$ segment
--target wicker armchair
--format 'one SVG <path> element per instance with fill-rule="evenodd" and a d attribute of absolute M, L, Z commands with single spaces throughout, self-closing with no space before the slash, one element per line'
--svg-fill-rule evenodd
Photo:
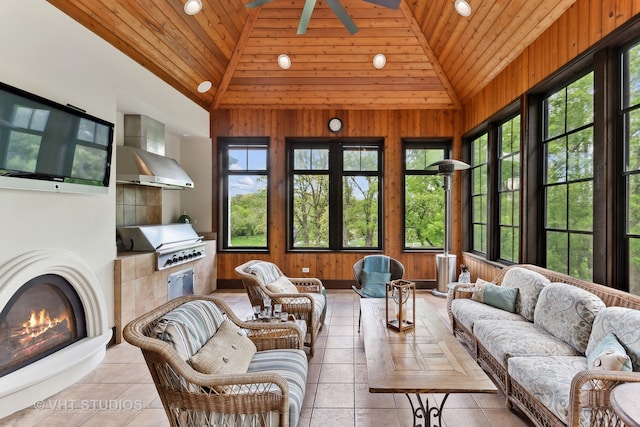
<path fill-rule="evenodd" d="M 362 278 L 364 266 L 364 258 L 359 260 L 353 265 L 353 269 L 354 277 L 357 283 L 357 286 L 353 284 L 352 289 L 362 298 L 368 297 L 363 293 L 362 284 Z M 390 280 L 402 279 L 404 274 L 404 267 L 402 263 L 394 258 L 389 258 L 389 264 Z M 359 315 L 358 328 L 358 332 L 360 332 L 361 320 L 361 312 Z"/>
<path fill-rule="evenodd" d="M 174 299 L 129 323 L 123 330 L 125 340 L 141 349 L 171 426 L 182 426 L 263 425 L 277 425 L 285 427 L 290 425 L 290 399 L 292 394 L 288 381 L 276 371 L 281 366 L 279 362 L 273 370 L 262 372 L 249 371 L 242 374 L 204 374 L 193 369 L 189 363 L 182 358 L 170 343 L 152 336 L 155 327 L 166 314 L 188 302 L 197 300 L 213 302 L 220 310 L 225 318 L 247 331 L 247 335 L 257 347 L 257 354 L 269 354 L 263 350 L 296 349 L 304 360 L 302 369 L 306 381 L 307 358 L 301 351 L 303 343 L 303 332 L 294 322 L 266 323 L 243 322 L 237 318 L 225 302 L 214 297 L 199 295 L 191 295 Z M 273 354 L 280 360 L 287 355 Z M 298 420 L 299 413 L 293 419 Z"/>
<path fill-rule="evenodd" d="M 316 338 L 323 325 L 326 311 L 326 292 L 321 281 L 317 278 L 293 278 L 285 276 L 275 264 L 258 260 L 251 260 L 235 268 L 235 272 L 241 277 L 242 282 L 252 306 L 258 305 L 262 307 L 265 296 L 271 299 L 272 304 L 282 304 L 282 310 L 294 315 L 298 319 L 306 320 L 307 325 L 307 336 L 304 343 L 309 347 L 310 354 L 313 355 Z M 286 277 L 297 289 L 299 293 L 278 293 L 270 291 L 267 287 L 268 283 L 264 283 L 264 279 L 257 276 L 254 271 L 254 267 L 260 263 L 268 263 L 278 277 Z"/>

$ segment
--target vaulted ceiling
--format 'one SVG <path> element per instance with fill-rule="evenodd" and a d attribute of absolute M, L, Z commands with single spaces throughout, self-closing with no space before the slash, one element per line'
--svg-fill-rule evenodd
<path fill-rule="evenodd" d="M 47 0 L 52 4 L 104 39 L 207 110 L 234 108 L 383 109 L 459 109 L 464 101 L 472 97 L 571 6 L 576 0 L 468 0 L 474 12 L 468 17 L 459 16 L 454 9 L 454 0 L 401 0 L 397 10 L 375 5 L 363 0 L 339 0 L 360 31 L 351 35 L 323 0 L 317 0 L 307 31 L 302 35 L 295 34 L 305 0 L 274 0 L 253 10 L 244 5 L 250 0 L 203 0 L 204 8 L 195 16 L 184 14 L 184 0 Z M 277 65 L 278 54 L 288 54 L 293 64 L 286 71 Z M 383 53 L 387 60 L 385 68 L 377 69 L 372 66 L 373 55 Z M 201 94 L 197 88 L 202 81 L 210 81 L 213 88 Z"/>

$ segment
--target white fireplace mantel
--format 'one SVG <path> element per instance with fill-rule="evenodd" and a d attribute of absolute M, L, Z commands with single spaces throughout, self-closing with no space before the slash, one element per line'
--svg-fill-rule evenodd
<path fill-rule="evenodd" d="M 0 311 L 2 311 L 13 295 L 32 278 L 47 274 L 54 274 L 65 278 L 75 289 L 84 307 L 87 337 L 76 342 L 52 354 L 0 378 L 0 418 L 7 416 L 21 409 L 25 408 L 58 392 L 76 382 L 95 368 L 102 360 L 106 353 L 106 346 L 111 338 L 112 332 L 108 325 L 108 313 L 104 296 L 99 281 L 87 265 L 75 253 L 59 249 L 38 249 L 18 256 L 0 267 Z"/>

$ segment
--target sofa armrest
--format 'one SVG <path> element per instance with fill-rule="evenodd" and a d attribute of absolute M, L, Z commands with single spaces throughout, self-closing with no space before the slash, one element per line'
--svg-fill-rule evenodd
<path fill-rule="evenodd" d="M 588 408 L 592 409 L 592 417 L 597 411 L 607 410 L 612 411 L 609 398 L 612 390 L 618 385 L 625 382 L 640 382 L 640 372 L 597 370 L 585 370 L 575 375 L 571 383 L 568 422 L 568 427 L 577 427 L 580 423 L 580 413 L 583 408 Z"/>
<path fill-rule="evenodd" d="M 298 289 L 300 293 L 305 293 L 309 292 L 314 293 L 319 293 L 322 291 L 323 285 L 320 279 L 316 278 L 288 278 Z"/>
<path fill-rule="evenodd" d="M 455 285 L 450 291 L 452 299 L 461 298 L 470 298 L 472 294 L 473 290 L 475 286 L 473 283 L 459 283 Z"/>
<path fill-rule="evenodd" d="M 304 334 L 301 328 L 293 322 L 268 323 L 252 322 L 239 322 L 239 326 L 243 328 L 247 331 L 247 335 L 254 343 L 258 351 L 277 349 L 303 349 L 304 341 Z"/>

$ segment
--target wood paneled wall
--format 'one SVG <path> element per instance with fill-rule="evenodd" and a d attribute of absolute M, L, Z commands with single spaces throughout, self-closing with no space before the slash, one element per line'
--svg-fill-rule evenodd
<path fill-rule="evenodd" d="M 270 250 L 268 254 L 221 252 L 217 255 L 219 285 L 224 285 L 227 279 L 238 279 L 233 270 L 238 265 L 252 259 L 268 259 L 278 264 L 285 274 L 294 277 L 317 277 L 334 286 L 347 287 L 353 280 L 352 266 L 366 252 L 310 253 L 288 253 L 286 249 L 286 165 L 285 137 L 332 137 L 326 126 L 330 117 L 337 116 L 343 120 L 344 128 L 338 137 L 385 137 L 384 162 L 384 253 L 401 261 L 406 269 L 405 278 L 422 281 L 436 281 L 435 253 L 402 253 L 402 217 L 402 137 L 449 137 L 453 140 L 455 158 L 459 158 L 459 145 L 460 137 L 456 130 L 460 128 L 459 112 L 452 110 L 243 110 L 229 110 L 217 110 L 212 112 L 212 136 L 270 136 L 270 221 L 269 226 Z M 460 214 L 460 180 L 454 178 L 453 196 L 454 204 L 454 225 L 459 222 Z M 453 238 L 453 252 L 460 254 L 460 227 L 454 226 Z M 218 211 L 217 194 L 213 194 L 214 212 Z M 309 273 L 302 274 L 302 267 L 309 267 Z M 215 213 L 213 223 L 217 225 L 217 217 Z M 214 148 L 214 165 L 217 152 Z"/>
<path fill-rule="evenodd" d="M 640 0 L 577 0 L 558 20 L 527 48 L 483 89 L 476 95 L 467 100 L 463 100 L 462 134 L 472 129 L 512 102 L 560 68 L 565 65 L 640 12 Z"/>
<path fill-rule="evenodd" d="M 302 276 L 302 266 L 311 268 L 307 276 L 318 277 L 326 281 L 352 281 L 352 264 L 367 253 L 286 253 L 286 203 L 285 137 L 331 137 L 327 127 L 328 118 L 335 116 L 342 118 L 345 130 L 338 136 L 351 137 L 369 136 L 385 138 L 384 213 L 384 253 L 400 260 L 406 267 L 406 278 L 419 281 L 435 281 L 435 253 L 402 253 L 402 177 L 401 138 L 406 137 L 451 137 L 454 142 L 454 158 L 460 158 L 460 135 L 472 129 L 509 104 L 640 12 L 640 0 L 578 0 L 558 20 L 475 96 L 464 101 L 462 113 L 451 110 L 212 110 L 212 136 L 219 136 L 269 136 L 271 140 L 271 182 L 270 252 L 266 254 L 218 253 L 218 278 L 223 281 L 236 278 L 233 269 L 238 265 L 250 259 L 267 259 L 277 263 L 286 274 L 295 277 Z M 460 254 L 460 180 L 456 177 L 453 188 L 453 252 L 458 255 L 458 259 L 470 264 L 475 276 L 491 280 L 500 268 Z M 213 190 L 214 212 L 217 212 L 217 192 Z M 213 223 L 217 225 L 217 214 L 214 213 Z"/>

